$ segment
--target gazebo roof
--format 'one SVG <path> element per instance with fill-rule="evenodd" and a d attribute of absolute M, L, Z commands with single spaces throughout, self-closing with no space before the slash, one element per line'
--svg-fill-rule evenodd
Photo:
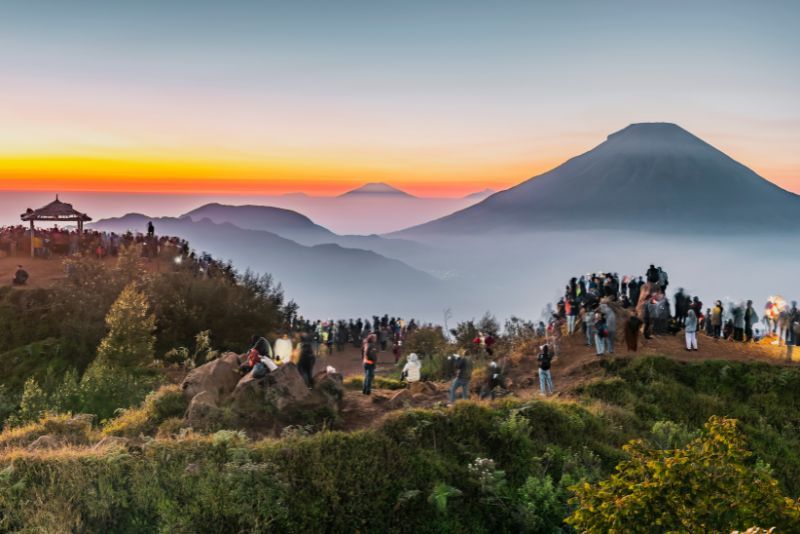
<path fill-rule="evenodd" d="M 57 195 L 54 201 L 41 208 L 34 210 L 29 208 L 20 218 L 24 221 L 44 221 L 85 222 L 91 221 L 93 219 L 85 214 L 74 209 L 71 204 L 61 202 Z"/>

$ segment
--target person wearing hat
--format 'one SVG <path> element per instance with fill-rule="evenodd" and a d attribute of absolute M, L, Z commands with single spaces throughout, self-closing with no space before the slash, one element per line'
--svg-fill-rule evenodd
<path fill-rule="evenodd" d="M 405 380 L 409 384 L 419 381 L 421 378 L 421 364 L 416 353 L 411 353 L 408 358 L 401 372 L 401 378 Z"/>

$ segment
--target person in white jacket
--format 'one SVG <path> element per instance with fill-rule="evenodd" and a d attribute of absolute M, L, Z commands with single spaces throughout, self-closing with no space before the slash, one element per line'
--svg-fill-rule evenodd
<path fill-rule="evenodd" d="M 402 370 L 401 374 L 409 384 L 415 382 L 420 381 L 421 377 L 421 364 L 416 353 L 411 353 L 408 357 L 407 361 Z"/>
<path fill-rule="evenodd" d="M 685 331 L 686 351 L 698 351 L 697 338 L 697 333 L 698 321 L 694 309 L 689 309 L 685 323 Z"/>
<path fill-rule="evenodd" d="M 292 353 L 293 349 L 292 342 L 287 333 L 284 333 L 280 338 L 275 341 L 274 346 L 274 352 L 275 358 L 278 363 L 286 363 L 291 361 Z"/>

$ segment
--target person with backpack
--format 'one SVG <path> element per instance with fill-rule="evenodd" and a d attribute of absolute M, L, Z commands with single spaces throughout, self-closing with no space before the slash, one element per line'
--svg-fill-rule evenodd
<path fill-rule="evenodd" d="M 466 356 L 456 353 L 452 357 L 455 374 L 450 390 L 450 403 L 454 403 L 456 399 L 456 393 L 460 388 L 461 392 L 461 398 L 466 400 L 469 399 L 469 385 L 471 377 L 472 367 L 472 361 Z"/>
<path fill-rule="evenodd" d="M 608 335 L 608 331 L 605 319 L 600 311 L 597 311 L 594 316 L 593 328 L 595 333 L 595 341 L 596 353 L 599 357 L 605 354 L 605 345 Z"/>
<path fill-rule="evenodd" d="M 698 351 L 698 346 L 697 341 L 698 321 L 697 316 L 694 310 L 690 308 L 687 312 L 684 328 L 685 333 L 686 351 Z"/>
<path fill-rule="evenodd" d="M 316 360 L 313 347 L 308 335 L 306 333 L 301 340 L 301 345 L 297 368 L 305 383 L 310 390 L 313 386 L 313 371 Z"/>
<path fill-rule="evenodd" d="M 379 347 L 378 336 L 373 332 L 368 335 L 364 342 L 362 350 L 362 361 L 364 369 L 364 374 L 362 394 L 367 395 L 371 395 L 371 389 L 377 363 Z"/>
<path fill-rule="evenodd" d="M 551 364 L 553 357 L 550 353 L 548 344 L 540 347 L 540 352 L 538 356 L 538 369 L 541 394 L 545 396 L 552 395 L 553 391 L 553 385 L 551 373 Z"/>

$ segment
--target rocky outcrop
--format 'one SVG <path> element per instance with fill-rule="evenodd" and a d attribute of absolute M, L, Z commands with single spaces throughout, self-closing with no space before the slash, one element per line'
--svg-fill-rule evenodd
<path fill-rule="evenodd" d="M 238 416 L 245 419 L 258 419 L 265 424 L 270 421 L 279 424 L 305 424 L 321 418 L 333 418 L 339 413 L 344 392 L 341 375 L 322 373 L 315 377 L 313 388 L 309 389 L 303 380 L 294 364 L 287 363 L 262 378 L 255 378 L 248 374 L 240 380 L 231 396 L 231 407 Z"/>
<path fill-rule="evenodd" d="M 191 399 L 185 415 L 187 422 L 193 426 L 203 426 L 216 419 L 219 415 L 220 409 L 212 394 L 207 391 L 202 391 Z"/>
<path fill-rule="evenodd" d="M 229 396 L 235 389 L 240 377 L 239 366 L 239 356 L 234 353 L 226 353 L 225 355 L 190 371 L 181 385 L 184 396 L 190 401 L 202 392 L 207 392 L 206 402 L 213 401 L 216 405 Z"/>

